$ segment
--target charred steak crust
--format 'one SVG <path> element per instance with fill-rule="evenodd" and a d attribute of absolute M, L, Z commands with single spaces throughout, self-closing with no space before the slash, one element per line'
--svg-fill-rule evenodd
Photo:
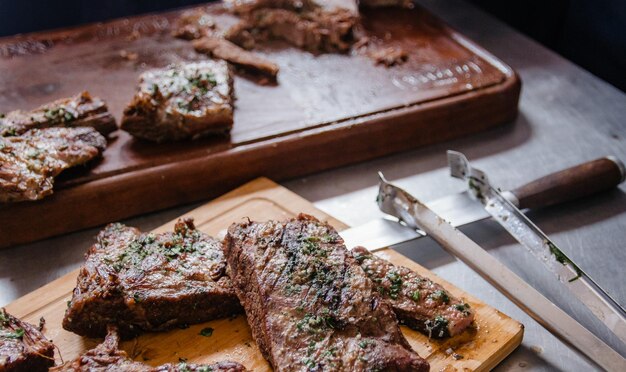
<path fill-rule="evenodd" d="M 157 331 L 239 314 L 242 310 L 226 272 L 226 264 L 220 242 L 195 229 L 192 219 L 178 220 L 173 232 L 160 234 L 140 233 L 137 229 L 119 224 L 111 224 L 98 234 L 96 242 L 86 254 L 86 261 L 80 270 L 76 287 L 63 320 L 63 327 L 67 330 L 89 337 L 103 337 L 106 333 L 107 325 L 115 324 L 124 338 L 131 337 L 143 331 Z"/>
<path fill-rule="evenodd" d="M 54 178 L 64 170 L 72 167 L 84 164 L 101 155 L 107 144 L 106 139 L 94 129 L 89 127 L 80 127 L 72 128 L 55 127 L 40 129 L 32 129 L 19 136 L 0 137 L 0 202 L 10 202 L 28 200 L 37 200 L 53 193 Z"/>
<path fill-rule="evenodd" d="M 444 337 L 457 335 L 465 330 L 474 320 L 474 313 L 468 304 L 454 297 L 441 286 L 405 267 L 394 265 L 388 261 L 373 254 L 363 247 L 354 247 L 352 253 L 367 275 L 375 284 L 375 288 L 392 306 L 401 323 L 426 334 L 430 337 Z"/>
<path fill-rule="evenodd" d="M 282 222 L 269 221 L 265 223 L 247 222 L 231 225 L 224 242 L 228 265 L 236 292 L 245 309 L 252 334 L 264 356 L 277 371 L 321 370 L 352 371 L 377 370 L 400 371 L 427 371 L 430 365 L 413 351 L 399 329 L 396 317 L 391 308 L 374 289 L 374 285 L 345 247 L 341 238 L 332 227 L 310 216 L 302 214 L 296 218 Z"/>
<path fill-rule="evenodd" d="M 229 65 L 224 61 L 207 60 L 198 62 L 178 64 L 162 69 L 155 69 L 144 72 L 140 77 L 139 87 L 131 102 L 124 111 L 121 128 L 136 137 L 151 141 L 160 142 L 199 138 L 211 134 L 228 133 L 233 126 L 233 81 Z"/>
<path fill-rule="evenodd" d="M 126 352 L 118 348 L 119 338 L 117 331 L 114 327 L 109 327 L 107 335 L 103 343 L 98 345 L 95 349 L 89 350 L 74 360 L 50 369 L 50 371 L 61 372 L 68 372 L 73 371 L 77 372 L 84 371 L 94 372 L 101 371 L 146 372 L 236 372 L 245 371 L 245 369 L 241 364 L 233 362 L 220 362 L 208 365 L 206 364 L 188 364 L 184 362 L 176 364 L 167 364 L 156 367 L 152 367 L 143 363 L 134 361 L 128 357 Z"/>
<path fill-rule="evenodd" d="M 98 97 L 92 97 L 89 93 L 85 91 L 73 97 L 61 99 L 47 104 L 30 111 L 16 110 L 0 116 L 0 136 L 11 136 L 20 135 L 31 129 L 39 129 L 51 127 L 82 127 L 80 126 L 92 127 L 104 135 L 105 135 L 118 129 L 114 118 L 109 112 L 106 103 Z"/>
<path fill-rule="evenodd" d="M 47 371 L 54 363 L 54 345 L 49 341 L 45 337 L 39 330 L 30 324 L 8 314 L 3 307 L 0 311 L 0 371 L 13 372 L 30 372 Z"/>

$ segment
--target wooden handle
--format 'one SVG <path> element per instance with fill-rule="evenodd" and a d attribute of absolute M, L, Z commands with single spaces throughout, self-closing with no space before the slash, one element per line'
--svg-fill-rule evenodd
<path fill-rule="evenodd" d="M 623 163 L 614 157 L 605 157 L 588 162 L 545 176 L 513 190 L 511 192 L 518 202 L 517 204 L 520 209 L 545 207 L 589 195 L 612 188 L 623 182 L 626 174 Z"/>

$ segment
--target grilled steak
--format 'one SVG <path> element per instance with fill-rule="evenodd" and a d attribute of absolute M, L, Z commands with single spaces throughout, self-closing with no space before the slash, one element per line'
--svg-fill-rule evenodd
<path fill-rule="evenodd" d="M 277 65 L 255 53 L 245 50 L 229 41 L 217 36 L 205 36 L 193 42 L 193 46 L 197 52 L 203 53 L 215 58 L 226 60 L 234 65 L 255 73 L 260 73 L 274 79 L 278 73 L 279 69 Z"/>
<path fill-rule="evenodd" d="M 190 364 L 182 362 L 178 364 L 167 364 L 156 367 L 152 367 L 143 363 L 134 361 L 129 357 L 125 351 L 118 349 L 119 338 L 115 327 L 110 327 L 104 342 L 93 349 L 86 352 L 74 360 L 50 369 L 50 371 L 63 372 L 79 372 L 83 371 L 87 372 L 108 371 L 137 372 L 206 372 L 210 371 L 221 372 L 232 372 L 245 371 L 244 367 L 238 363 L 232 362 L 220 362 L 208 365 Z"/>
<path fill-rule="evenodd" d="M 109 113 L 105 102 L 97 97 L 92 97 L 87 91 L 70 98 L 61 99 L 42 106 L 31 111 L 26 111 L 18 110 L 10 112 L 4 115 L 0 113 L 0 136 L 11 136 L 20 135 L 31 129 L 38 129 L 52 127 L 73 127 L 86 126 L 95 128 L 96 130 L 105 135 L 117 129 L 114 117 Z"/>
<path fill-rule="evenodd" d="M 79 165 L 84 164 L 97 157 L 104 151 L 107 143 L 105 138 L 93 128 L 87 127 L 68 128 L 54 127 L 53 128 L 35 129 L 26 132 L 20 136 L 0 137 L 0 202 L 9 202 L 40 199 L 52 193 L 54 178 L 64 170 Z"/>
<path fill-rule="evenodd" d="M 227 2 L 236 14 L 241 15 L 243 19 L 242 23 L 234 27 L 226 34 L 226 38 L 242 46 L 249 48 L 257 42 L 261 42 L 268 39 L 278 39 L 283 40 L 297 47 L 314 53 L 325 52 L 345 52 L 349 50 L 354 40 L 353 30 L 358 20 L 358 11 L 356 2 L 351 0 L 318 1 L 312 0 L 302 1 L 298 0 L 235 0 Z"/>
<path fill-rule="evenodd" d="M 50 366 L 54 365 L 54 345 L 49 341 L 45 337 L 40 331 L 30 324 L 22 321 L 8 314 L 4 309 L 0 309 L 0 371 L 7 372 L 17 372 L 21 371 L 28 372 L 47 371 Z"/>
<path fill-rule="evenodd" d="M 254 337 L 264 356 L 277 371 L 321 370 L 346 371 L 380 370 L 393 371 L 425 371 L 429 369 L 428 363 L 413 351 L 402 334 L 390 305 L 383 300 L 354 258 L 347 250 L 337 232 L 330 226 L 302 213 L 297 218 L 282 222 L 271 221 L 266 223 L 246 222 L 232 225 L 229 229 L 224 244 L 228 265 L 237 295 L 244 307 Z"/>
<path fill-rule="evenodd" d="M 63 327 L 67 330 L 90 337 L 103 337 L 109 324 L 116 325 L 123 337 L 131 337 L 143 331 L 157 331 L 234 315 L 243 312 L 225 271 L 226 266 L 220 242 L 195 229 L 191 219 L 178 221 L 174 231 L 162 234 L 140 233 L 137 229 L 118 224 L 111 224 L 98 234 L 96 242 L 86 254 L 86 262 L 80 270 L 76 286 L 63 321 Z"/>
<path fill-rule="evenodd" d="M 352 253 L 370 279 L 375 283 L 375 288 L 392 306 L 401 323 L 434 337 L 454 336 L 462 332 L 474 320 L 474 314 L 468 304 L 454 297 L 439 285 L 407 268 L 395 265 L 373 254 L 363 247 L 357 247 L 352 250 Z"/>
<path fill-rule="evenodd" d="M 199 62 L 175 65 L 162 69 L 156 69 L 145 72 L 141 75 L 138 91 L 124 111 L 121 127 L 136 137 L 157 142 L 203 137 L 209 134 L 226 133 L 231 129 L 233 122 L 233 84 L 230 70 L 226 62 L 208 60 Z"/>

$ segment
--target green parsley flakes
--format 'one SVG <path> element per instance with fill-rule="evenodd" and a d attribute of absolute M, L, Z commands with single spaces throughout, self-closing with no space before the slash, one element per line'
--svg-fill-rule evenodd
<path fill-rule="evenodd" d="M 206 327 L 201 330 L 199 334 L 202 336 L 207 337 L 208 337 L 212 336 L 214 329 L 210 327 Z"/>

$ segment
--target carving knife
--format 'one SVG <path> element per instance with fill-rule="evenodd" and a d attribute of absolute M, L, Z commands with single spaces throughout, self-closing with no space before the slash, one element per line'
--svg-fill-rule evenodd
<path fill-rule="evenodd" d="M 626 310 L 595 282 L 545 234 L 516 207 L 515 196 L 504 197 L 502 193 L 491 185 L 487 176 L 484 172 L 471 166 L 464 154 L 454 151 L 448 151 L 448 160 L 452 176 L 464 180 L 468 185 L 471 196 L 480 203 L 487 212 L 547 268 L 561 283 L 561 288 L 566 288 L 576 297 L 623 342 L 626 343 Z"/>
<path fill-rule="evenodd" d="M 510 200 L 520 209 L 544 207 L 568 201 L 610 189 L 622 183 L 626 176 L 626 171 L 622 162 L 612 156 L 598 159 L 569 168 L 543 177 L 510 191 L 502 192 L 503 196 Z M 380 218 L 340 232 L 348 247 L 360 245 L 372 250 L 383 249 L 401 243 L 422 237 L 423 235 L 399 225 L 396 220 Z M 459 227 L 474 222 L 489 218 L 492 216 L 466 191 L 461 193 L 451 195 L 426 203 L 431 210 L 444 218 L 455 227 Z"/>
<path fill-rule="evenodd" d="M 407 230 L 417 231 L 431 236 L 445 249 L 467 264 L 551 332 L 576 348 L 601 367 L 610 371 L 622 370 L 626 363 L 624 358 L 537 291 L 470 239 L 439 216 L 418 200 L 403 190 L 387 182 L 380 173 L 380 187 L 378 203 L 382 211 L 397 218 L 405 225 Z"/>

